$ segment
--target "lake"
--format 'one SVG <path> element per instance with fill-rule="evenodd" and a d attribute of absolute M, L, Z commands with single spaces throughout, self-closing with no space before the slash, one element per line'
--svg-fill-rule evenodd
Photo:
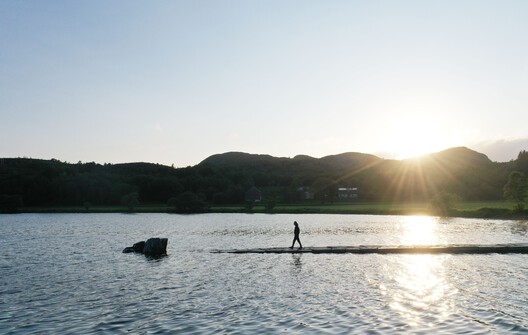
<path fill-rule="evenodd" d="M 131 334 L 277 334 L 528 334 L 528 255 L 516 254 L 461 255 L 293 254 L 213 254 L 211 250 L 290 246 L 293 238 L 293 220 L 300 222 L 302 246 L 433 244 L 469 244 L 528 243 L 528 221 L 517 221 L 400 216 L 328 215 L 204 214 L 196 215 L 149 214 L 20 214 L 0 216 L 0 334 Z M 122 254 L 123 248 L 150 237 L 168 237 L 167 257 L 150 259 L 138 254 Z"/>

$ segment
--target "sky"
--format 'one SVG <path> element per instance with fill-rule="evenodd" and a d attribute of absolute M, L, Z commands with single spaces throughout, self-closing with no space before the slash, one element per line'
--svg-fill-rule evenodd
<path fill-rule="evenodd" d="M 511 161 L 528 145 L 528 0 L 385 1 L 289 0 L 139 1 L 135 0 L 23 1 L 0 1 L 0 157 L 22 157 L 103 163 L 149 162 L 180 167 L 191 166 L 214 154 L 235 151 L 289 158 L 301 154 L 319 157 L 347 152 L 363 152 L 386 158 L 402 159 L 462 145 L 485 154 L 493 161 Z"/>

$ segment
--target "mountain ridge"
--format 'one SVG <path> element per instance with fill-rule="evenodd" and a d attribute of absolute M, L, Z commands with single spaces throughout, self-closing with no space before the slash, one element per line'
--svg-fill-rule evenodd
<path fill-rule="evenodd" d="M 360 158 L 374 160 L 397 161 L 401 162 L 408 161 L 413 161 L 423 159 L 428 157 L 443 158 L 449 155 L 454 155 L 463 158 L 465 154 L 467 158 L 484 160 L 492 162 L 487 155 L 468 148 L 464 146 L 447 148 L 443 150 L 405 159 L 387 159 L 371 154 L 359 152 L 346 152 L 328 155 L 318 158 L 303 154 L 298 154 L 293 157 L 294 158 L 274 156 L 267 154 L 257 154 L 238 151 L 230 151 L 223 153 L 214 154 L 206 158 L 196 165 L 209 164 L 228 163 L 238 159 L 245 161 L 251 160 L 258 161 L 273 158 L 284 160 L 302 160 L 343 161 Z"/>
<path fill-rule="evenodd" d="M 493 162 L 485 155 L 465 147 L 453 147 L 439 152 L 403 160 L 384 159 L 374 155 L 355 152 L 348 152 L 316 158 L 306 155 L 297 155 L 293 157 L 276 157 L 266 154 L 252 154 L 234 151 L 210 156 L 195 166 L 177 168 L 151 163 L 98 164 L 93 162 L 72 164 L 55 160 L 43 160 L 24 158 L 0 158 L 0 196 L 18 196 L 27 206 L 60 205 L 82 205 L 86 203 L 97 205 L 119 205 L 122 197 L 135 192 L 142 203 L 167 203 L 169 199 L 185 196 L 189 199 L 199 199 L 209 204 L 236 204 L 244 203 L 245 192 L 254 186 L 262 190 L 264 199 L 273 199 L 278 202 L 294 203 L 302 200 L 299 196 L 299 189 L 310 190 L 316 201 L 338 201 L 337 189 L 344 187 L 358 187 L 362 201 L 425 201 L 438 192 L 456 193 L 466 201 L 502 200 L 503 188 L 511 171 L 518 170 L 528 175 L 528 153 L 520 154 L 517 160 L 504 163 Z"/>

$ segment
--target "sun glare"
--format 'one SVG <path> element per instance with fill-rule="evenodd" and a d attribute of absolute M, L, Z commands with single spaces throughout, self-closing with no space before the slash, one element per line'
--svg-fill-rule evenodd
<path fill-rule="evenodd" d="M 399 312 L 413 326 L 424 325 L 431 327 L 448 317 L 452 312 L 457 291 L 458 290 L 449 283 L 443 263 L 451 256 L 445 255 L 404 255 L 392 258 L 393 264 L 391 274 L 397 285 L 391 290 L 387 290 L 393 299 L 390 307 Z M 436 233 L 437 223 L 435 218 L 422 216 L 408 216 L 402 223 L 401 243 L 408 245 L 427 245 L 439 243 Z"/>
<path fill-rule="evenodd" d="M 457 289 L 449 283 L 444 266 L 445 261 L 450 256 L 442 255 L 401 255 L 403 256 L 395 259 L 394 270 L 394 279 L 397 284 L 397 289 L 394 289 L 391 293 L 393 300 L 390 304 L 390 307 L 397 311 L 413 326 L 424 325 L 431 327 L 448 317 L 453 311 Z"/>
<path fill-rule="evenodd" d="M 395 159 L 405 159 L 417 157 L 427 154 L 443 150 L 451 146 L 455 146 L 454 139 L 445 135 L 439 126 L 429 121 L 419 120 L 402 122 L 391 127 L 387 133 L 387 137 L 383 139 L 383 144 L 384 150 L 393 155 Z"/>
<path fill-rule="evenodd" d="M 421 216 L 409 216 L 405 217 L 405 221 L 403 224 L 403 233 L 401 237 L 401 244 L 420 245 L 424 245 L 433 244 L 438 242 L 437 237 L 435 231 L 437 224 L 433 217 Z"/>

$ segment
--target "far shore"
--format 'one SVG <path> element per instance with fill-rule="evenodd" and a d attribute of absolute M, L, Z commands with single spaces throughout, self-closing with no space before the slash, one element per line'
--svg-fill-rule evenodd
<path fill-rule="evenodd" d="M 187 214 L 210 213 L 242 213 L 289 214 L 338 214 L 361 215 L 415 215 L 472 218 L 495 219 L 528 220 L 528 211 L 514 211 L 514 203 L 501 201 L 493 202 L 464 202 L 447 212 L 440 213 L 431 209 L 427 203 L 384 203 L 380 202 L 358 203 L 343 203 L 321 204 L 310 203 L 298 204 L 278 204 L 270 208 L 264 204 L 254 204 L 250 206 L 235 205 L 212 206 L 200 211 L 184 211 L 161 204 L 144 204 L 131 209 L 121 206 L 92 206 L 88 207 L 76 206 L 23 207 L 9 213 L 129 213 L 164 213 Z"/>

